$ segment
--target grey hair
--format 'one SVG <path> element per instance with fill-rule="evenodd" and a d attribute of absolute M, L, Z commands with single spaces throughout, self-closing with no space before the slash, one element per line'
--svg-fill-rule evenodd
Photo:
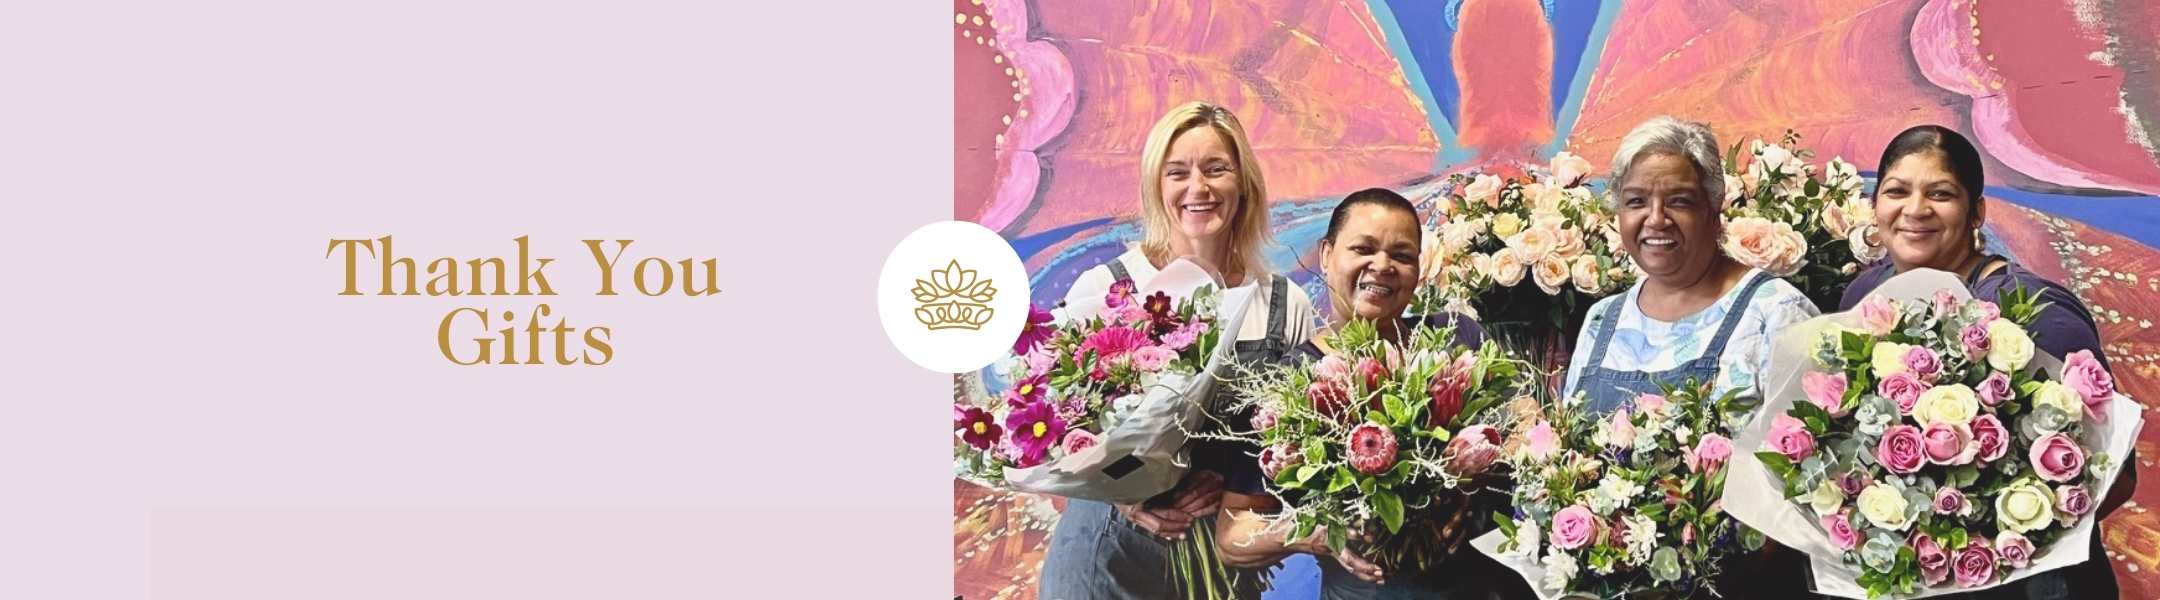
<path fill-rule="evenodd" d="M 1695 169 L 1704 192 L 1706 205 L 1720 207 L 1725 194 L 1724 173 L 1718 143 L 1713 132 L 1705 124 L 1677 119 L 1670 116 L 1656 116 L 1638 125 L 1623 137 L 1611 164 L 1613 194 L 1608 195 L 1608 203 L 1618 203 L 1617 192 L 1624 183 L 1637 160 L 1646 155 L 1665 154 L 1676 155 L 1689 161 Z"/>

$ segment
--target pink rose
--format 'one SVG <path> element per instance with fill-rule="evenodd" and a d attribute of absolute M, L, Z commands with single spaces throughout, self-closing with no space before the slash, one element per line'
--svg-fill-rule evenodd
<path fill-rule="evenodd" d="M 1893 401 L 1899 406 L 1901 414 L 1910 415 L 1920 395 L 1930 387 L 1917 376 L 1909 372 L 1895 374 L 1885 378 L 1878 384 L 1878 394 Z"/>
<path fill-rule="evenodd" d="M 1660 411 L 1665 407 L 1667 402 L 1664 396 L 1656 394 L 1642 394 L 1636 399 L 1635 407 L 1638 411 L 1646 414 L 1651 412 Z"/>
<path fill-rule="evenodd" d="M 1388 370 L 1379 362 L 1371 358 L 1362 358 L 1357 361 L 1355 368 L 1357 375 L 1361 377 L 1365 385 L 1364 389 L 1369 392 L 1378 390 L 1388 375 Z"/>
<path fill-rule="evenodd" d="M 1990 407 L 1997 406 L 2014 396 L 2008 376 L 2000 372 L 1993 372 L 1984 379 L 1976 390 L 1978 396 L 1982 403 Z"/>
<path fill-rule="evenodd" d="M 1152 372 L 1160 371 L 1171 362 L 1177 358 L 1178 352 L 1163 346 L 1148 346 L 1135 351 L 1133 355 L 1133 366 L 1141 371 Z"/>
<path fill-rule="evenodd" d="M 1916 528 L 1909 540 L 1917 555 L 1917 561 L 1922 571 L 1924 582 L 1931 586 L 1940 584 L 1949 578 L 1950 557 L 1932 537 L 1927 535 Z"/>
<path fill-rule="evenodd" d="M 1849 385 L 1847 377 L 1844 373 L 1828 374 L 1812 371 L 1803 375 L 1802 385 L 1808 400 L 1822 408 L 1833 417 L 1844 417 L 1842 404 Z"/>
<path fill-rule="evenodd" d="M 1933 511 L 1937 514 L 1944 515 L 1955 515 L 1964 512 L 1969 504 L 1966 497 L 1960 490 L 1953 486 L 1946 485 L 1938 489 L 1932 504 Z"/>
<path fill-rule="evenodd" d="M 1983 326 L 2000 317 L 2000 309 L 1998 305 L 1991 301 L 1979 300 L 1975 302 L 1978 315 L 1977 322 Z"/>
<path fill-rule="evenodd" d="M 1549 460 L 1557 451 L 1558 440 L 1557 435 L 1549 422 L 1540 420 L 1526 433 L 1521 451 L 1529 458 L 1540 461 Z"/>
<path fill-rule="evenodd" d="M 1903 358 L 1904 363 L 1911 372 L 1922 380 L 1931 383 L 1936 380 L 1942 369 L 1942 364 L 1939 356 L 1933 351 L 1925 347 L 1915 346 L 1909 350 Z"/>
<path fill-rule="evenodd" d="M 1087 449 L 1099 445 L 1100 440 L 1096 435 L 1085 430 L 1075 429 L 1068 431 L 1063 441 L 1064 452 L 1068 455 L 1077 454 Z"/>
<path fill-rule="evenodd" d="M 1946 289 L 1937 289 L 1933 296 L 1935 312 L 1939 315 L 1946 315 L 1954 313 L 1958 304 L 1958 299 L 1950 292 Z"/>
<path fill-rule="evenodd" d="M 1488 425 L 1473 425 L 1460 430 L 1449 443 L 1444 452 L 1444 461 L 1449 471 L 1459 476 L 1475 475 L 1485 471 L 1499 458 L 1501 435 L 1498 430 Z"/>
<path fill-rule="evenodd" d="M 1876 294 L 1870 294 L 1858 306 L 1860 317 L 1860 325 L 1863 330 L 1878 336 L 1888 335 L 1895 329 L 1899 316 L 1896 302 L 1888 297 Z"/>
<path fill-rule="evenodd" d="M 1298 446 L 1292 444 L 1271 446 L 1261 451 L 1258 462 L 1264 476 L 1271 480 L 1275 479 L 1279 473 L 1297 465 L 1302 462 L 1302 454 Z"/>
<path fill-rule="evenodd" d="M 1397 457 L 1397 441 L 1391 430 L 1376 423 L 1367 422 L 1359 425 L 1351 431 L 1347 445 L 1348 461 L 1355 470 L 1368 475 L 1376 475 L 1385 472 L 1395 465 Z"/>
<path fill-rule="evenodd" d="M 1968 426 L 1941 422 L 1928 425 L 1923 431 L 1922 436 L 1926 456 L 1930 463 L 1941 465 L 1961 465 L 1970 463 L 1979 449 Z"/>
<path fill-rule="evenodd" d="M 1901 474 L 1909 474 L 1917 472 L 1925 460 L 1921 430 L 1913 425 L 1902 424 L 1889 427 L 1880 440 L 1876 452 L 1878 461 L 1890 472 Z"/>
<path fill-rule="evenodd" d="M 1687 458 L 1688 465 L 1692 471 L 1699 473 L 1715 471 L 1722 467 L 1729 458 L 1732 450 L 1731 441 L 1720 434 L 1708 433 L 1703 436 Z"/>
<path fill-rule="evenodd" d="M 1991 582 L 1994 578 L 1997 566 L 1996 552 L 1990 547 L 1985 539 L 1975 537 L 1963 549 L 1959 551 L 1953 566 L 1957 583 L 1962 587 L 1977 587 Z"/>
<path fill-rule="evenodd" d="M 2093 501 L 2087 488 L 2082 485 L 2065 485 L 2057 488 L 2057 508 L 2063 513 L 2073 517 L 2082 516 L 2090 512 L 2093 507 Z"/>
<path fill-rule="evenodd" d="M 1994 414 L 1982 414 L 1974 419 L 1970 426 L 1974 441 L 1977 447 L 1977 455 L 1980 460 L 1990 462 L 2000 459 L 2006 454 L 2008 447 L 2008 433 L 2005 427 Z"/>
<path fill-rule="evenodd" d="M 1572 550 L 1580 548 L 1587 544 L 1598 535 L 1600 528 L 1598 520 L 1589 508 L 1581 505 L 1573 505 L 1558 512 L 1553 518 L 1549 540 L 1553 546 L 1566 550 Z"/>
<path fill-rule="evenodd" d="M 1352 415 L 1353 411 L 1351 399 L 1343 384 L 1334 380 L 1316 379 L 1307 386 L 1306 393 L 1315 411 L 1328 418 L 1339 422 Z"/>
<path fill-rule="evenodd" d="M 2030 451 L 2030 458 L 2036 472 L 2042 479 L 2053 482 L 2066 482 L 2076 477 L 2083 471 L 2085 464 L 2084 450 L 2067 435 L 2056 433 L 2040 439 L 2033 444 Z"/>
<path fill-rule="evenodd" d="M 1820 520 L 1821 525 L 1829 535 L 1834 544 L 1842 550 L 1849 551 L 1854 549 L 1859 545 L 1860 535 L 1852 526 L 1846 511 L 1841 510 L 1835 513 L 1823 516 Z"/>
<path fill-rule="evenodd" d="M 2003 530 L 1995 537 L 1995 547 L 2004 562 L 2014 568 L 2024 568 L 2029 566 L 2034 547 L 2031 541 L 2021 534 L 2010 530 Z"/>
<path fill-rule="evenodd" d="M 1807 429 L 1804 423 L 1787 415 L 1777 415 L 1768 433 L 1766 441 L 1771 448 L 1795 462 L 1799 462 L 1812 455 L 1815 449 L 1815 441 L 1812 435 Z"/>
<path fill-rule="evenodd" d="M 1976 361 L 1983 359 L 1991 348 L 1991 340 L 1984 325 L 1976 323 L 1967 326 L 1960 331 L 1960 341 L 1967 355 L 1968 359 Z"/>
<path fill-rule="evenodd" d="M 2115 390 L 2111 375 L 2099 362 L 2089 349 L 2072 352 L 2065 360 L 2063 375 L 2066 384 L 2083 398 L 2088 409 L 2087 414 L 2102 422 L 2106 419 L 2106 403 L 2114 396 Z"/>
<path fill-rule="evenodd" d="M 1350 364 L 1339 355 L 1327 355 L 1313 365 L 1312 372 L 1315 380 L 1329 380 L 1347 383 L 1350 375 Z"/>

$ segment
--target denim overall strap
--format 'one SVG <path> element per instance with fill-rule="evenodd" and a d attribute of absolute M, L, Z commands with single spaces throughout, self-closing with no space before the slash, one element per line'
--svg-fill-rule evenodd
<path fill-rule="evenodd" d="M 1730 338 L 1740 323 L 1753 296 L 1763 284 L 1774 278 L 1767 272 L 1760 272 L 1747 283 L 1730 308 L 1711 343 L 1697 360 L 1708 359 L 1714 361 L 1722 355 Z"/>
<path fill-rule="evenodd" d="M 1121 280 L 1131 280 L 1131 274 L 1120 258 L 1114 258 L 1105 264 L 1109 269 L 1114 283 Z"/>
<path fill-rule="evenodd" d="M 1633 297 L 1633 293 L 1623 293 L 1609 305 L 1600 322 L 1598 330 L 1593 340 L 1593 349 L 1585 367 L 1590 368 L 1601 368 L 1611 339 L 1616 330 L 1616 326 L 1625 303 L 1630 302 Z"/>

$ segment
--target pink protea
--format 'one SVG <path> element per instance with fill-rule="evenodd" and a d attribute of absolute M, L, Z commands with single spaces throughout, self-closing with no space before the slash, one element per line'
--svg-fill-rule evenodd
<path fill-rule="evenodd" d="M 1362 473 L 1372 475 L 1382 474 L 1395 465 L 1398 449 L 1397 441 L 1392 431 L 1385 427 L 1373 422 L 1365 422 L 1354 428 L 1349 435 L 1347 450 L 1348 461 L 1353 468 Z"/>
<path fill-rule="evenodd" d="M 1470 381 L 1470 374 L 1475 365 L 1475 355 L 1465 353 L 1447 368 L 1433 375 L 1427 390 L 1430 400 L 1428 427 L 1445 427 L 1459 415 L 1465 405 L 1464 396 Z"/>
<path fill-rule="evenodd" d="M 1349 394 L 1342 383 L 1332 380 L 1316 379 L 1306 388 L 1306 393 L 1313 409 L 1328 419 L 1340 422 L 1354 412 Z"/>
<path fill-rule="evenodd" d="M 1459 476 L 1468 476 L 1484 473 L 1500 456 L 1502 436 L 1496 428 L 1488 425 L 1473 425 L 1458 432 L 1445 449 L 1443 457 L 1449 471 Z"/>
<path fill-rule="evenodd" d="M 1271 480 L 1275 478 L 1283 471 L 1298 465 L 1302 460 L 1302 455 L 1298 446 L 1294 444 L 1271 446 L 1262 450 L 1258 458 L 1259 466 L 1264 476 Z"/>
<path fill-rule="evenodd" d="M 1362 378 L 1366 391 L 1370 393 L 1378 390 L 1389 374 L 1388 369 L 1378 361 L 1371 358 L 1362 358 L 1357 361 L 1355 368 L 1356 373 Z"/>

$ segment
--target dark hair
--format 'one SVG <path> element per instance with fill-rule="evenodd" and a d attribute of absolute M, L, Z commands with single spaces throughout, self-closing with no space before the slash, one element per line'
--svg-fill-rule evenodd
<path fill-rule="evenodd" d="M 1969 196 L 1969 205 L 1977 205 L 1982 199 L 1984 188 L 1984 168 L 1979 152 L 1965 137 L 1953 130 L 1937 125 L 1919 125 L 1905 130 L 1893 138 L 1882 154 L 1877 170 L 1878 183 L 1875 194 L 1880 195 L 1880 182 L 1887 174 L 1889 167 L 1902 158 L 1927 151 L 1939 151 L 1943 153 L 1954 178 Z"/>
<path fill-rule="evenodd" d="M 1375 205 L 1401 211 L 1412 216 L 1413 220 L 1417 218 L 1417 212 L 1413 204 L 1401 195 L 1385 188 L 1376 187 L 1357 191 L 1345 197 L 1333 210 L 1325 234 L 1321 239 L 1323 243 L 1332 243 L 1353 207 L 1360 205 Z"/>

